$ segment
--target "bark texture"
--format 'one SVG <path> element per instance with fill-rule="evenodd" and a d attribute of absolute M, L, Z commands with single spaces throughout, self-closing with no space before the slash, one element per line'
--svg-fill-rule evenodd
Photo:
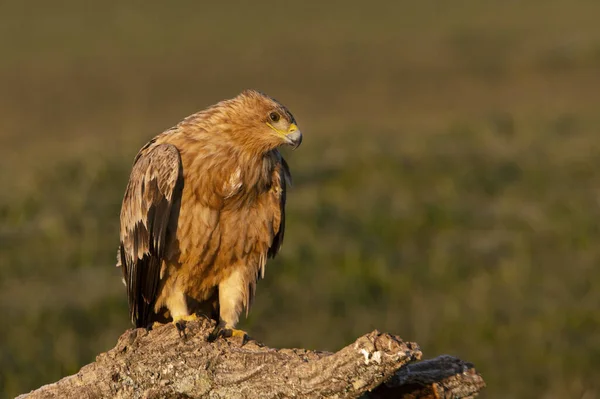
<path fill-rule="evenodd" d="M 374 331 L 359 338 L 352 344 L 335 353 L 312 351 L 301 349 L 271 349 L 253 340 L 245 343 L 236 338 L 221 339 L 209 344 L 206 339 L 214 325 L 212 321 L 202 320 L 188 323 L 186 338 L 180 337 L 175 327 L 169 324 L 150 331 L 135 329 L 125 332 L 119 339 L 116 347 L 98 356 L 95 362 L 83 367 L 78 373 L 18 397 L 19 399 L 56 398 L 285 398 L 353 398 L 370 399 L 397 398 L 473 398 L 485 385 L 481 377 L 470 364 L 448 355 L 419 362 L 422 355 L 417 344 L 402 341 L 399 337 Z"/>

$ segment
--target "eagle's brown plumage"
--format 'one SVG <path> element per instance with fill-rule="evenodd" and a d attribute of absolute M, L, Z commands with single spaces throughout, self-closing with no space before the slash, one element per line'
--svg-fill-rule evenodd
<path fill-rule="evenodd" d="M 131 318 L 136 327 L 145 326 L 162 319 L 166 313 L 175 321 L 184 320 L 196 311 L 216 317 L 222 329 L 233 329 L 244 307 L 248 312 L 254 294 L 257 280 L 264 275 L 266 259 L 276 255 L 284 239 L 286 188 L 290 178 L 288 166 L 277 149 L 281 144 L 299 145 L 302 137 L 290 112 L 275 100 L 259 92 L 248 90 L 230 100 L 223 101 L 185 119 L 176 126 L 157 136 L 142 148 L 136 157 L 122 204 L 120 242 L 118 262 L 122 267 L 127 291 Z"/>

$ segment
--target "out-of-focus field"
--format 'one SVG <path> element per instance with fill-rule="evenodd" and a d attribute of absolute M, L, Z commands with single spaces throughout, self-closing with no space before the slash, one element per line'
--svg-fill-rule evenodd
<path fill-rule="evenodd" d="M 296 180 L 288 201 L 289 222 L 282 254 L 268 265 L 249 319 L 241 326 L 269 345 L 335 350 L 376 327 L 418 342 L 427 356 L 449 353 L 474 362 L 488 383 L 484 398 L 600 398 L 600 33 L 598 1 L 522 1 L 272 2 L 123 2 L 86 2 L 70 1 L 0 2 L 0 313 L 0 394 L 8 398 L 72 373 L 115 344 L 117 338 L 129 325 L 120 271 L 115 268 L 120 203 L 134 155 L 147 140 L 189 114 L 247 88 L 260 88 L 290 107 L 306 136 L 300 150 L 286 153 Z"/>

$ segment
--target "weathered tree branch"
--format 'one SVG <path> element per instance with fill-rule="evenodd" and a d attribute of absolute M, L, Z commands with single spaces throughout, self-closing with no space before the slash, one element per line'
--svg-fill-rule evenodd
<path fill-rule="evenodd" d="M 98 356 L 95 362 L 83 367 L 78 373 L 20 396 L 19 399 L 50 398 L 277 398 L 291 397 L 302 398 L 473 398 L 485 385 L 482 378 L 477 374 L 472 365 L 450 356 L 444 356 L 421 362 L 411 363 L 421 358 L 421 352 L 415 343 L 405 342 L 393 335 L 374 331 L 359 338 L 352 344 L 335 353 L 292 349 L 272 349 L 252 340 L 243 344 L 237 339 L 221 339 L 209 344 L 206 338 L 214 323 L 203 319 L 202 321 L 188 323 L 186 338 L 181 338 L 173 325 L 165 325 L 148 332 L 143 329 L 129 330 L 120 337 L 115 348 Z"/>

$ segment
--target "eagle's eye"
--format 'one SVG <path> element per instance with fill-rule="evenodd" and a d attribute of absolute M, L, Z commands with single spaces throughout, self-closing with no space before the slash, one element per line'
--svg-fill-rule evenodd
<path fill-rule="evenodd" d="M 269 118 L 274 122 L 278 122 L 280 118 L 280 115 L 276 112 L 272 112 L 269 114 Z"/>

